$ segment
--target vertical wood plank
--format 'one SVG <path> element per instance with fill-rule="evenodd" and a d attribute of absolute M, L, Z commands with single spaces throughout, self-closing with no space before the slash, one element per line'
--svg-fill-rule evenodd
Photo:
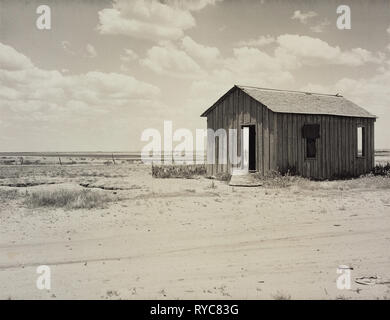
<path fill-rule="evenodd" d="M 304 159 L 303 154 L 302 135 L 303 117 L 305 116 L 301 115 L 297 115 L 297 129 L 296 127 L 297 133 L 296 139 L 297 143 L 297 163 L 296 167 L 297 169 L 297 173 L 300 175 L 302 175 L 302 170 Z"/>
<path fill-rule="evenodd" d="M 279 170 L 278 169 L 277 159 L 278 157 L 278 128 L 277 113 L 273 113 L 273 124 L 274 132 L 273 151 L 273 166 L 271 169 L 275 171 Z"/>
<path fill-rule="evenodd" d="M 249 96 L 247 94 L 243 93 L 242 95 L 243 97 L 244 115 L 244 119 L 243 123 L 246 124 L 248 124 L 250 121 L 250 113 Z"/>
<path fill-rule="evenodd" d="M 325 148 L 325 137 L 326 133 L 325 128 L 325 123 L 324 118 L 325 117 L 321 116 L 320 121 L 320 136 L 319 140 L 320 146 L 320 156 L 321 160 L 320 161 L 321 164 L 320 169 L 320 174 L 322 179 L 326 179 L 326 173 L 325 166 L 326 162 L 325 153 L 326 155 Z"/>
<path fill-rule="evenodd" d="M 292 159 L 291 166 L 296 168 L 297 166 L 297 141 L 298 137 L 297 130 L 297 116 L 298 115 L 294 114 L 292 116 Z"/>
<path fill-rule="evenodd" d="M 350 120 L 346 117 L 344 117 L 345 133 L 345 145 L 344 152 L 345 170 L 346 174 L 348 174 L 350 173 L 349 164 L 349 158 L 348 154 L 349 146 L 349 124 L 348 120 Z"/>
<path fill-rule="evenodd" d="M 291 167 L 292 163 L 292 158 L 293 150 L 292 152 L 293 146 L 293 129 L 292 120 L 292 116 L 291 114 L 287 114 L 287 118 L 288 128 L 287 126 L 288 134 L 287 142 L 288 144 L 288 150 L 287 163 L 287 167 Z"/>
<path fill-rule="evenodd" d="M 277 113 L 277 133 L 278 131 L 277 138 L 277 163 L 278 171 L 280 172 L 282 168 L 283 164 L 283 119 L 283 115 L 279 113 Z"/>
<path fill-rule="evenodd" d="M 359 164 L 357 156 L 357 123 L 358 121 L 355 117 L 354 119 L 352 128 L 353 132 L 353 140 L 352 138 L 353 146 L 353 151 L 354 165 L 353 172 L 354 176 L 357 176 L 358 174 L 358 168 Z"/>
<path fill-rule="evenodd" d="M 330 165 L 330 142 L 330 121 L 329 116 L 326 116 L 325 121 L 325 141 L 326 155 L 325 159 L 326 163 L 325 168 L 326 166 L 326 177 L 328 180 L 331 176 Z"/>
<path fill-rule="evenodd" d="M 334 132 L 336 125 L 336 121 L 338 121 L 339 120 L 334 118 L 336 117 L 330 116 L 330 130 L 329 135 L 330 139 L 329 144 L 330 150 L 329 148 L 330 156 L 330 175 L 333 176 L 336 172 L 336 166 L 335 164 L 337 160 L 337 155 L 335 147 L 335 140 L 337 140 Z"/>
<path fill-rule="evenodd" d="M 237 138 L 238 148 L 237 148 L 239 156 L 242 157 L 242 134 L 241 127 L 243 111 L 241 100 L 242 92 L 239 90 L 237 90 L 236 102 L 236 106 L 237 124 Z M 240 162 L 239 167 L 241 164 Z M 242 163 L 242 158 L 241 161 Z"/>
<path fill-rule="evenodd" d="M 283 154 L 282 171 L 284 171 L 287 169 L 288 163 L 288 119 L 287 114 L 280 114 L 282 115 L 283 131 Z"/>
<path fill-rule="evenodd" d="M 349 118 L 349 149 L 348 147 L 349 159 L 350 164 L 349 167 L 349 172 L 352 176 L 353 175 L 354 159 L 354 155 L 353 150 L 354 152 L 353 145 L 353 118 Z"/>
<path fill-rule="evenodd" d="M 264 160 L 263 165 L 264 175 L 269 175 L 270 163 L 269 140 L 269 126 L 268 109 L 267 107 L 263 107 L 263 154 Z"/>
<path fill-rule="evenodd" d="M 316 150 L 317 154 L 316 155 L 316 159 L 314 163 L 315 168 L 314 171 L 314 175 L 316 179 L 320 179 L 321 177 L 321 147 L 320 140 L 318 139 L 316 139 Z M 320 124 L 320 122 L 321 116 L 317 115 L 315 116 L 314 117 L 314 124 Z"/>
<path fill-rule="evenodd" d="M 369 152 L 368 154 L 369 138 L 369 133 L 367 129 L 368 129 L 368 120 L 367 118 L 363 120 L 364 122 L 364 143 L 365 148 L 364 163 L 364 172 L 362 173 L 367 173 L 368 171 L 368 166 L 369 168 L 368 162 Z"/>
<path fill-rule="evenodd" d="M 257 133 L 258 143 L 259 163 L 258 161 L 259 166 L 259 170 L 262 175 L 264 175 L 264 157 L 263 128 L 263 110 L 264 106 L 260 104 L 258 108 L 258 131 Z"/>
<path fill-rule="evenodd" d="M 375 120 L 371 120 L 371 127 L 370 125 L 371 133 L 371 166 L 370 170 L 371 169 L 375 166 Z"/>
<path fill-rule="evenodd" d="M 216 151 L 215 145 L 213 149 L 214 155 L 214 159 L 210 159 L 212 160 L 212 175 L 215 175 L 216 171 L 216 158 L 215 149 Z M 211 123 L 211 129 L 215 131 L 215 115 L 216 109 L 215 109 L 210 113 Z"/>
<path fill-rule="evenodd" d="M 271 170 L 273 164 L 272 163 L 272 157 L 273 139 L 274 139 L 273 132 L 273 118 L 272 111 L 268 110 L 268 119 L 269 137 L 269 170 Z"/>
<path fill-rule="evenodd" d="M 343 172 L 343 174 L 347 174 L 348 172 L 348 160 L 346 154 L 348 150 L 348 126 L 347 119 L 346 117 L 342 117 L 342 121 L 343 131 L 341 142 L 342 140 L 342 151 L 340 156 L 341 156 Z"/>

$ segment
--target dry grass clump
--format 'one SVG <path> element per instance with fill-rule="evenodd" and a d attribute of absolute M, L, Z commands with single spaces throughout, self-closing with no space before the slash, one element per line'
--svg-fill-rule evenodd
<path fill-rule="evenodd" d="M 155 178 L 184 178 L 188 179 L 197 176 L 204 176 L 206 173 L 206 165 L 152 165 L 152 176 Z"/>
<path fill-rule="evenodd" d="M 48 190 L 36 191 L 27 195 L 25 202 L 28 206 L 33 208 L 44 207 L 60 208 L 73 209 L 82 209 L 103 208 L 107 202 L 113 201 L 113 198 L 103 192 L 99 192 L 88 190 L 69 190 L 61 189 L 63 190 L 46 191 Z"/>
<path fill-rule="evenodd" d="M 390 162 L 385 163 L 387 164 L 379 164 L 375 166 L 372 170 L 372 174 L 376 176 L 383 176 L 390 177 Z"/>
<path fill-rule="evenodd" d="M 390 189 L 390 175 L 375 175 L 372 173 L 351 179 L 318 181 L 312 180 L 298 176 L 293 176 L 288 174 L 284 175 L 277 172 L 274 172 L 267 177 L 263 177 L 260 175 L 257 177 L 261 180 L 264 187 L 273 188 L 285 188 L 292 187 L 307 190 L 327 190 L 325 191 L 336 190 L 365 189 L 365 190 L 382 189 Z"/>
<path fill-rule="evenodd" d="M 360 177 L 356 179 L 354 179 L 347 181 L 342 181 L 345 183 L 341 186 L 351 189 L 390 189 L 390 181 L 389 176 L 377 175 L 376 177 L 375 175 L 371 173 Z"/>
<path fill-rule="evenodd" d="M 9 200 L 13 200 L 17 198 L 18 198 L 19 195 L 18 190 L 14 189 L 9 189 L 3 190 L 5 189 L 0 189 L 0 200 L 2 201 Z"/>
<path fill-rule="evenodd" d="M 231 178 L 231 174 L 230 173 L 222 172 L 221 173 L 217 173 L 216 176 L 216 180 L 229 182 Z"/>
<path fill-rule="evenodd" d="M 310 182 L 311 181 L 302 177 L 290 174 L 290 172 L 289 171 L 284 174 L 279 173 L 281 172 L 274 171 L 269 174 L 269 175 L 265 177 L 260 174 L 255 174 L 258 179 L 262 181 L 262 185 L 265 187 L 272 188 L 286 188 L 292 186 L 292 185 L 299 186 L 303 185 Z"/>

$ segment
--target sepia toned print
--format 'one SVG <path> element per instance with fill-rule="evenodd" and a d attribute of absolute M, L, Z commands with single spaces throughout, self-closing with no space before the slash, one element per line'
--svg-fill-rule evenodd
<path fill-rule="evenodd" d="M 70 300 L 87 299 L 110 300 L 158 300 L 147 312 L 151 316 L 171 315 L 180 318 L 191 315 L 239 315 L 243 309 L 236 300 L 353 300 L 358 299 L 387 300 L 390 296 L 390 139 L 390 7 L 387 1 L 368 1 L 172 0 L 22 1 L 0 0 L 0 300 Z M 189 308 L 164 304 L 159 300 L 221 300 L 221 304 L 200 304 Z"/>

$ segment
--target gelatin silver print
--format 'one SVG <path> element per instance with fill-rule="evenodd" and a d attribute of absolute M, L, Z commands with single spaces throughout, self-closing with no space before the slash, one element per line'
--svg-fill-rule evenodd
<path fill-rule="evenodd" d="M 249 0 L 94 0 L 82 1 L 0 0 L 0 300 L 157 300 L 146 312 L 153 318 L 161 316 L 238 315 L 243 308 L 232 300 L 386 300 L 390 298 L 390 1 Z M 176 300 L 221 300 L 221 304 L 201 304 L 187 308 L 166 302 Z"/>

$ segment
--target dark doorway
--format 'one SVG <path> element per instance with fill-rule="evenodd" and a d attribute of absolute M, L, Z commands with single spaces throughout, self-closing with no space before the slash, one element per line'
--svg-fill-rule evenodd
<path fill-rule="evenodd" d="M 244 128 L 249 128 L 246 130 L 250 131 L 246 134 L 248 135 L 248 139 L 244 139 L 247 144 L 246 146 L 243 146 L 245 150 L 249 151 L 248 164 L 248 170 L 251 171 L 256 171 L 256 134 L 255 125 L 245 125 L 241 127 Z"/>

